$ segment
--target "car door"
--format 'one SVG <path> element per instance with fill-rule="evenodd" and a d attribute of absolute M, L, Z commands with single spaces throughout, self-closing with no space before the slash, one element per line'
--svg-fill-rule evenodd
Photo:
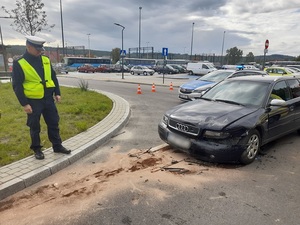
<path fill-rule="evenodd" d="M 136 68 L 136 72 L 138 75 L 142 74 L 142 67 L 141 66 L 137 66 Z"/>
<path fill-rule="evenodd" d="M 271 139 L 273 140 L 288 133 L 293 129 L 294 111 L 294 103 L 290 100 L 292 99 L 289 87 L 285 81 L 278 81 L 274 86 L 270 96 L 270 101 L 273 99 L 280 99 L 285 101 L 287 105 L 283 106 L 270 106 L 270 111 L 268 114 L 268 132 L 267 139 Z"/>
<path fill-rule="evenodd" d="M 291 107 L 293 107 L 294 120 L 293 124 L 293 128 L 298 129 L 296 128 L 300 128 L 300 83 L 298 79 L 291 79 L 286 81 L 290 89 L 291 94 L 291 98 L 290 103 Z"/>

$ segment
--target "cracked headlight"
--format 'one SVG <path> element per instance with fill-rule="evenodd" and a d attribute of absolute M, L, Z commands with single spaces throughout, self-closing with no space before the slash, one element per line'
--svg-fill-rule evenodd
<path fill-rule="evenodd" d="M 220 139 L 224 139 L 229 137 L 230 135 L 230 133 L 226 132 L 214 131 L 208 130 L 204 132 L 204 137 L 209 138 Z"/>
<path fill-rule="evenodd" d="M 166 125 L 168 124 L 168 120 L 169 120 L 168 116 L 164 115 L 162 118 L 162 123 Z"/>

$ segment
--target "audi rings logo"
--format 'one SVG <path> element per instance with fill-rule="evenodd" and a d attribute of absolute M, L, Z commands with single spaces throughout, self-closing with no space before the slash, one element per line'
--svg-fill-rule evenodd
<path fill-rule="evenodd" d="M 189 126 L 179 123 L 177 123 L 176 126 L 177 130 L 184 131 L 182 132 L 187 132 L 189 128 L 187 127 Z"/>

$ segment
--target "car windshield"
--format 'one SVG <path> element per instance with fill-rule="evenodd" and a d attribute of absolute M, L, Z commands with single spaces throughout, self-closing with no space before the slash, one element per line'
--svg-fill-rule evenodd
<path fill-rule="evenodd" d="M 203 76 L 197 79 L 198 80 L 203 81 L 218 82 L 222 80 L 223 80 L 229 76 L 232 72 L 224 70 L 225 71 L 214 71 Z"/>
<path fill-rule="evenodd" d="M 263 103 L 265 98 L 269 95 L 268 90 L 269 83 L 251 81 L 241 80 L 227 80 L 215 86 L 207 92 L 202 96 L 205 99 L 216 101 L 222 101 L 235 104 L 246 105 L 261 106 Z"/>

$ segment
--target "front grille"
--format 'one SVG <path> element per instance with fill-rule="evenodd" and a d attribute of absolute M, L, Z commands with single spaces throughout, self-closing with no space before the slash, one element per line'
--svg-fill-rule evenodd
<path fill-rule="evenodd" d="M 185 123 L 171 119 L 169 121 L 169 125 L 171 128 L 183 133 L 190 134 L 194 136 L 197 136 L 199 134 L 200 130 L 199 128 L 193 125 Z"/>

